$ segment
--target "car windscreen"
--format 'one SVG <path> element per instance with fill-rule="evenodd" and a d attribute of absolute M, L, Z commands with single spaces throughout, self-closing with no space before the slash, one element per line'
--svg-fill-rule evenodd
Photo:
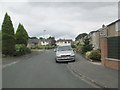
<path fill-rule="evenodd" d="M 58 47 L 57 51 L 71 51 L 73 49 L 69 46 L 62 46 Z"/>

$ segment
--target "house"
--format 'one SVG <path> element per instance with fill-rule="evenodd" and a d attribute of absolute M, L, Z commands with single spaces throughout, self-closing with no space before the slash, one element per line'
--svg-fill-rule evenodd
<path fill-rule="evenodd" d="M 50 41 L 51 40 L 46 39 L 42 38 L 44 39 L 39 39 L 39 41 L 38 45 L 49 45 Z"/>
<path fill-rule="evenodd" d="M 89 35 L 90 40 L 90 44 L 92 44 L 94 49 L 100 49 L 100 31 L 102 29 L 99 29 L 99 30 L 90 32 Z"/>
<path fill-rule="evenodd" d="M 120 70 L 120 19 L 116 20 L 115 22 L 113 22 L 106 26 L 103 25 L 102 29 L 100 31 L 100 41 L 101 51 L 101 55 L 102 65 L 103 65 L 110 68 Z"/>
<path fill-rule="evenodd" d="M 60 39 L 56 41 L 56 45 L 58 46 L 67 45 L 72 45 L 73 43 L 72 39 Z"/>
<path fill-rule="evenodd" d="M 40 38 L 39 41 L 39 45 L 52 45 L 50 46 L 55 45 L 55 41 L 56 42 L 54 37 L 50 37 L 46 39 L 44 38 Z"/>
<path fill-rule="evenodd" d="M 41 45 L 46 45 L 44 46 L 48 45 L 52 45 L 50 46 L 55 45 L 55 39 L 52 37 L 46 38 L 48 39 L 43 38 L 39 38 L 39 39 L 35 37 L 31 37 L 28 39 L 28 43 L 27 47 L 30 48 L 34 48 Z"/>
<path fill-rule="evenodd" d="M 28 39 L 28 43 L 27 47 L 29 48 L 33 48 L 37 46 L 38 46 L 39 40 L 40 39 L 34 38 L 30 38 Z"/>

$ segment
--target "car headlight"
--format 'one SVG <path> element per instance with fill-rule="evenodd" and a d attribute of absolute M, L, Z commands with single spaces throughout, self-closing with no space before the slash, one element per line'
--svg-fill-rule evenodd
<path fill-rule="evenodd" d="M 61 57 L 61 55 L 59 54 L 55 55 L 58 57 Z"/>
<path fill-rule="evenodd" d="M 75 54 L 71 54 L 71 56 L 75 56 Z"/>

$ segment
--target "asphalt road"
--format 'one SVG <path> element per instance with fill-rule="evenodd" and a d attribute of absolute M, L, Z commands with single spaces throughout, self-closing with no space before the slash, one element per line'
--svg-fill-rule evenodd
<path fill-rule="evenodd" d="M 20 62 L 10 65 L 7 67 L 3 68 L 2 75 L 2 87 L 5 88 L 93 88 L 92 85 L 89 84 L 85 82 L 79 78 L 77 77 L 73 74 L 71 72 L 67 67 L 67 63 L 56 63 L 55 60 L 55 52 L 52 50 L 48 51 L 46 51 L 30 58 L 23 60 L 20 61 Z"/>

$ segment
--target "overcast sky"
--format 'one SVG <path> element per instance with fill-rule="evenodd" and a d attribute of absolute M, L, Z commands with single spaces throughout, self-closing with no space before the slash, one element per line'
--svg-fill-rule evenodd
<path fill-rule="evenodd" d="M 53 36 L 57 38 L 70 38 L 74 39 L 77 35 L 84 32 L 89 33 L 90 31 L 94 31 L 99 29 L 104 24 L 106 25 L 118 19 L 118 6 L 117 2 L 16 2 L 18 3 L 12 2 L 1 2 L 0 5 L 0 25 L 1 27 L 6 11 L 10 16 L 12 21 L 15 29 L 16 30 L 19 23 L 19 22 L 23 24 L 29 35 L 30 36 L 34 36 L 38 37 L 45 36 L 43 37 Z M 46 30 L 46 32 L 43 31 Z"/>

